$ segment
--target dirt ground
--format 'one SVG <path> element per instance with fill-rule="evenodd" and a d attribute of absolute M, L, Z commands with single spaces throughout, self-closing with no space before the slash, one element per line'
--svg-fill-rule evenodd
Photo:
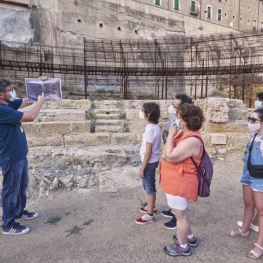
<path fill-rule="evenodd" d="M 210 198 L 200 198 L 197 203 L 190 203 L 190 215 L 193 233 L 200 239 L 197 248 L 192 248 L 193 254 L 189 257 L 171 257 L 165 254 L 163 250 L 164 246 L 173 242 L 172 236 L 176 231 L 166 230 L 162 225 L 168 220 L 162 216 L 160 212 L 167 208 L 165 195 L 158 186 L 157 201 L 156 206 L 158 210 L 155 223 L 142 226 L 135 224 L 134 220 L 142 214 L 137 210 L 140 206 L 140 200 L 146 201 L 146 195 L 141 187 L 125 190 L 115 193 L 101 193 L 96 189 L 86 194 L 80 195 L 75 192 L 58 191 L 50 198 L 35 200 L 34 203 L 29 201 L 28 209 L 36 211 L 40 214 L 39 218 L 32 220 L 25 220 L 20 222 L 31 228 L 31 233 L 19 236 L 11 236 L 0 234 L 0 263 L 26 263 L 30 262 L 37 263 L 63 263 L 91 263 L 98 262 L 105 263 L 142 262 L 149 263 L 154 262 L 158 263 L 167 262 L 216 262 L 220 263 L 231 262 L 253 262 L 253 260 L 246 257 L 246 253 L 252 248 L 257 236 L 252 230 L 249 238 L 231 238 L 226 235 L 227 231 L 237 227 L 236 222 L 242 219 L 243 211 L 243 202 L 241 186 L 239 182 L 242 169 L 242 153 L 228 154 L 225 161 L 216 161 L 214 167 L 214 177 L 212 183 L 211 194 Z M 61 216 L 61 220 L 55 225 L 47 223 L 48 219 Z M 65 231 L 71 230 L 75 226 L 81 229 L 79 234 L 71 234 Z M 89 225 L 82 224 L 91 221 Z"/>

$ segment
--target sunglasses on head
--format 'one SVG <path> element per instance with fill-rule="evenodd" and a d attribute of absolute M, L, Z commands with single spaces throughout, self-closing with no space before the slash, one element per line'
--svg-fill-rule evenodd
<path fill-rule="evenodd" d="M 248 122 L 254 123 L 258 120 L 260 121 L 260 119 L 256 119 L 254 118 L 249 117 L 247 118 Z"/>

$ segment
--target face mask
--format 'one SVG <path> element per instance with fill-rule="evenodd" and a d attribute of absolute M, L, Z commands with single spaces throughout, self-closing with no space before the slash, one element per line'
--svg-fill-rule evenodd
<path fill-rule="evenodd" d="M 10 96 L 11 96 L 9 100 L 12 101 L 14 101 L 16 98 L 16 93 L 14 89 L 12 89 L 14 90 L 10 92 Z"/>
<path fill-rule="evenodd" d="M 170 114 L 174 114 L 175 115 L 176 114 L 176 110 L 175 109 L 171 104 L 168 108 L 168 113 Z"/>
<path fill-rule="evenodd" d="M 144 113 L 141 111 L 139 113 L 139 119 L 145 119 Z"/>
<path fill-rule="evenodd" d="M 252 123 L 248 122 L 248 127 L 251 132 L 254 132 L 260 129 L 261 127 L 261 123 Z"/>
<path fill-rule="evenodd" d="M 255 108 L 262 108 L 263 106 L 262 107 L 262 102 L 257 100 L 256 100 L 254 104 Z"/>
<path fill-rule="evenodd" d="M 180 126 L 180 122 L 178 118 L 176 118 L 174 124 L 177 128 L 178 127 Z"/>

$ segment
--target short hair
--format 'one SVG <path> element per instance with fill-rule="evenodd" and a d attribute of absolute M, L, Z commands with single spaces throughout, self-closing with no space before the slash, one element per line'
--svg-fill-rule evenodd
<path fill-rule="evenodd" d="M 259 118 L 262 123 L 263 121 L 263 108 L 257 108 L 259 109 L 255 109 L 253 112 L 253 113 L 257 113 Z"/>
<path fill-rule="evenodd" d="M 185 103 L 181 105 L 180 104 L 178 111 L 179 114 L 182 119 L 186 124 L 186 126 L 189 130 L 194 131 L 195 131 L 199 130 L 202 126 L 202 125 L 205 120 L 204 115 L 202 110 L 199 106 L 195 106 L 194 104 Z"/>
<path fill-rule="evenodd" d="M 263 92 L 261 92 L 257 94 L 257 98 L 261 101 L 263 101 Z"/>
<path fill-rule="evenodd" d="M 150 103 L 144 103 L 143 105 L 143 109 L 144 109 L 146 114 L 148 113 L 150 114 L 149 119 L 148 117 L 149 122 L 156 124 L 158 124 L 160 116 L 160 108 L 158 104 L 153 102 L 148 102 Z"/>
<path fill-rule="evenodd" d="M 181 100 L 180 106 L 181 105 L 185 103 L 188 103 L 193 104 L 193 102 L 191 98 L 185 94 L 177 94 L 175 97 L 175 99 Z"/>
<path fill-rule="evenodd" d="M 11 82 L 9 80 L 5 79 L 0 79 L 0 92 L 5 92 L 7 87 L 10 86 L 11 86 Z"/>

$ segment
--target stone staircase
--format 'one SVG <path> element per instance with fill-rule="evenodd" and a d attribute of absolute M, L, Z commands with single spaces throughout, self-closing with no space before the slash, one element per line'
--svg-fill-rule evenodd
<path fill-rule="evenodd" d="M 128 124 L 125 117 L 125 112 L 120 109 L 117 101 L 113 101 L 112 100 L 110 104 L 104 102 L 102 105 L 94 103 L 94 107 L 98 107 L 93 110 L 94 126 L 94 132 L 97 133 L 124 133 L 129 131 Z"/>

